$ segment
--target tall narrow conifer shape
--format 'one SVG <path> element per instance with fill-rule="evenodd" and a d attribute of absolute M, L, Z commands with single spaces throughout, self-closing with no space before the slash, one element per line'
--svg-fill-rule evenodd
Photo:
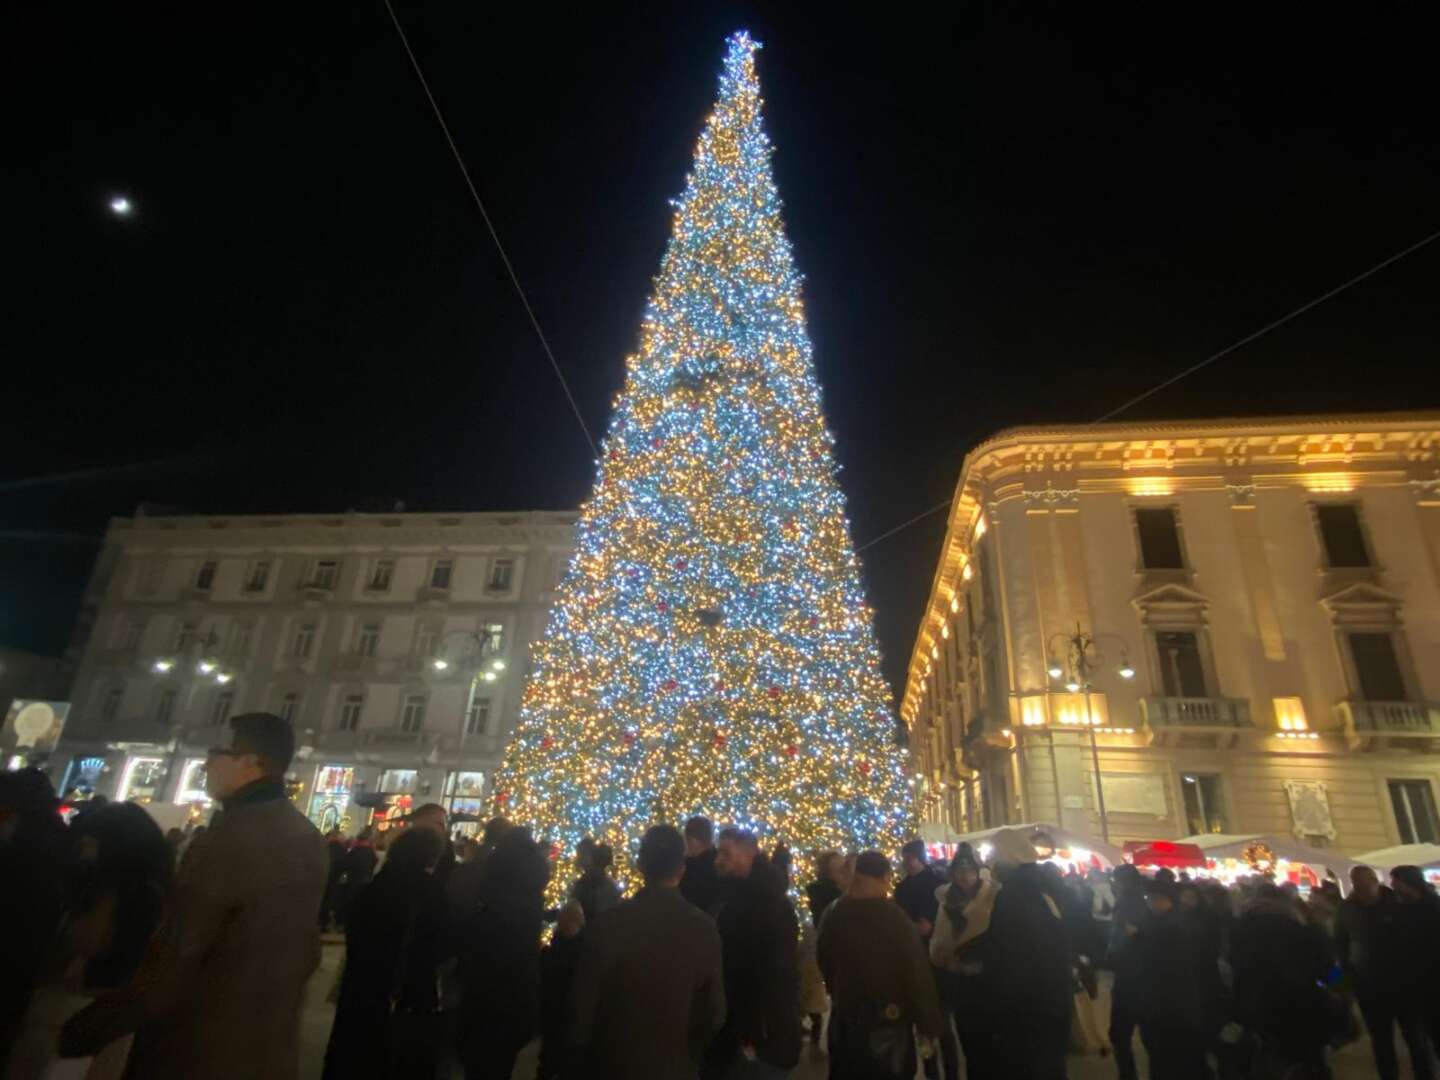
<path fill-rule="evenodd" d="M 907 824 L 909 800 L 891 709 L 823 417 L 796 271 L 781 220 L 755 69 L 756 43 L 744 31 L 730 37 L 716 105 L 701 135 L 684 194 L 674 203 L 672 234 L 603 447 L 595 487 L 579 518 L 577 544 L 525 685 L 520 720 L 494 787 L 495 809 L 568 850 L 586 834 L 611 842 L 624 868 L 646 826 L 703 812 L 718 823 L 738 823 L 802 852 L 896 843 Z"/>

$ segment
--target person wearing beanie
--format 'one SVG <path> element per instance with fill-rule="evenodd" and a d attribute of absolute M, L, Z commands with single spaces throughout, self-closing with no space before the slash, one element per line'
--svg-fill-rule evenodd
<path fill-rule="evenodd" d="M 828 1035 L 831 1080 L 866 1080 L 878 1076 L 913 1076 L 915 1071 L 913 1029 L 932 1039 L 939 1036 L 944 1021 L 933 976 L 917 930 L 904 910 L 888 896 L 891 866 L 880 852 L 868 851 L 858 855 L 849 892 L 831 905 L 822 919 L 817 946 L 818 963 L 833 1001 Z"/>
<path fill-rule="evenodd" d="M 987 965 L 990 961 L 989 925 L 1000 886 L 982 872 L 978 858 L 969 844 L 961 842 L 950 864 L 950 881 L 937 891 L 938 914 L 929 949 L 947 1022 L 953 1021 L 963 1053 L 966 1077 L 987 1077 L 995 1074 L 994 1045 L 995 1020 L 986 991 Z M 958 1060 L 952 1072 L 953 1051 L 949 1045 L 943 1047 L 947 1077 L 958 1076 Z"/>

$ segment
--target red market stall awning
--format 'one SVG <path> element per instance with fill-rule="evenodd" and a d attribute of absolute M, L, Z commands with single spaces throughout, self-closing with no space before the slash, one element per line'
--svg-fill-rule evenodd
<path fill-rule="evenodd" d="M 1126 841 L 1123 847 L 1125 860 L 1138 867 L 1193 868 L 1204 868 L 1207 864 L 1205 854 L 1198 845 L 1161 840 L 1149 841 Z"/>

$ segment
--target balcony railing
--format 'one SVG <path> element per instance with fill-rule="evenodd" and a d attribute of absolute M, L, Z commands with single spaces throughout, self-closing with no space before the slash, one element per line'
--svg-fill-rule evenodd
<path fill-rule="evenodd" d="M 1218 697 L 1151 697 L 1140 698 L 1140 711 L 1143 726 L 1157 743 L 1186 740 L 1197 737 L 1206 739 L 1215 745 L 1232 745 L 1240 732 L 1252 727 L 1247 700 Z"/>
<path fill-rule="evenodd" d="M 1368 748 L 1388 740 L 1440 739 L 1440 707 L 1427 702 L 1389 702 L 1358 699 L 1346 699 L 1335 704 L 1336 713 L 1351 748 Z"/>

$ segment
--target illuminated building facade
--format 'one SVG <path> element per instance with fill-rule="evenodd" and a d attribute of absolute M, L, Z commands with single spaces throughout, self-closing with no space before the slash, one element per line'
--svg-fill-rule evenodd
<path fill-rule="evenodd" d="M 910 661 L 901 713 L 909 728 L 919 817 L 965 832 L 1007 823 L 1045 821 L 1117 843 L 1207 833 L 1270 833 L 1352 853 L 1440 837 L 1440 412 L 1010 428 L 982 443 L 964 460 L 941 559 Z"/>

